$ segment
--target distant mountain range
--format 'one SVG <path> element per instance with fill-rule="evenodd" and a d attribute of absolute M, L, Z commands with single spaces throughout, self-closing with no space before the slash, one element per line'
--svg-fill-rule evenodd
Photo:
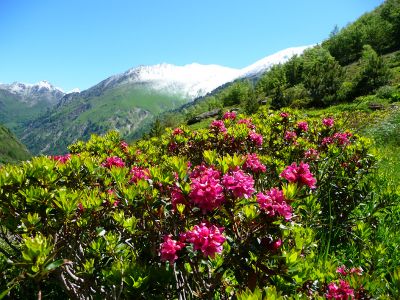
<path fill-rule="evenodd" d="M 33 154 L 46 153 L 58 153 L 66 151 L 66 146 L 78 139 L 87 139 L 92 132 L 101 134 L 112 129 L 117 129 L 127 138 L 135 136 L 145 124 L 149 122 L 151 118 L 164 111 L 174 109 L 199 97 L 203 96 L 224 84 L 240 78 L 251 78 L 259 76 L 275 64 L 283 63 L 294 55 L 302 53 L 308 46 L 301 47 L 289 48 L 266 57 L 249 66 L 242 69 L 237 69 L 214 65 L 203 65 L 195 63 L 183 66 L 177 66 L 169 64 L 160 64 L 152 66 L 140 66 L 110 77 L 90 88 L 81 92 L 77 90 L 67 93 L 45 81 L 34 84 L 13 83 L 9 84 L 0 84 L 0 122 L 12 129 Z"/>

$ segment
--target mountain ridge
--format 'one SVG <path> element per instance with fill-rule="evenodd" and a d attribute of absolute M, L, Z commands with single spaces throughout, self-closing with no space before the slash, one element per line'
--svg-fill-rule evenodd
<path fill-rule="evenodd" d="M 43 108 L 34 115 L 25 117 L 22 121 L 7 124 L 28 147 L 33 154 L 46 153 L 57 153 L 65 151 L 64 147 L 78 139 L 88 139 L 91 133 L 102 134 L 111 129 L 119 130 L 123 136 L 134 136 L 150 119 L 167 110 L 172 110 L 207 94 L 227 83 L 237 79 L 260 75 L 273 65 L 286 62 L 293 55 L 302 53 L 308 46 L 289 48 L 268 56 L 242 69 L 237 69 L 216 65 L 204 65 L 197 63 L 180 66 L 164 63 L 151 66 L 140 66 L 129 69 L 123 73 L 112 75 L 86 90 L 67 93 L 45 81 L 35 85 L 20 85 L 28 90 L 57 93 L 57 98 L 47 102 L 42 99 Z M 17 88 L 11 89 L 11 93 L 17 94 Z"/>

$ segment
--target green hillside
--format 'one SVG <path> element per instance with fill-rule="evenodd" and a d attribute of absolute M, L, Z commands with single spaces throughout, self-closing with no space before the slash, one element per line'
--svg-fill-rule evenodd
<path fill-rule="evenodd" d="M 5 90 L 0 89 L 0 123 L 6 125 L 7 127 L 19 132 L 23 123 L 31 120 L 37 117 L 47 109 L 50 105 L 45 102 L 40 102 L 32 105 L 28 102 L 21 101 L 21 99 L 16 95 L 9 92 Z"/>
<path fill-rule="evenodd" d="M 386 106 L 400 99 L 400 31 L 399 27 L 400 13 L 400 0 L 388 0 L 373 11 L 364 15 L 353 23 L 341 29 L 335 28 L 328 38 L 320 45 L 305 51 L 303 55 L 291 58 L 287 63 L 274 66 L 257 80 L 239 80 L 218 89 L 209 95 L 184 106 L 173 112 L 163 114 L 159 118 L 163 127 L 173 126 L 191 119 L 195 116 L 216 108 L 227 110 L 233 108 L 242 112 L 251 113 L 255 112 L 260 105 L 266 105 L 274 109 L 279 109 L 285 107 L 305 109 L 320 108 L 344 104 L 352 104 L 367 107 L 379 103 Z"/>
<path fill-rule="evenodd" d="M 0 125 L 0 164 L 9 163 L 14 163 L 20 161 L 29 159 L 31 156 L 25 146 L 13 135 L 9 129 L 5 127 Z"/>
<path fill-rule="evenodd" d="M 50 153 L 55 154 L 67 151 L 67 146 L 78 139 L 87 140 L 92 133 L 103 134 L 110 130 L 115 129 L 119 131 L 123 136 L 127 137 L 141 131 L 152 119 L 156 115 L 169 109 L 178 107 L 187 101 L 184 98 L 170 95 L 166 93 L 158 92 L 150 89 L 144 84 L 138 85 L 126 85 L 113 88 L 100 93 L 81 96 L 59 106 L 48 113 L 33 121 L 21 135 L 21 139 L 33 153 Z"/>

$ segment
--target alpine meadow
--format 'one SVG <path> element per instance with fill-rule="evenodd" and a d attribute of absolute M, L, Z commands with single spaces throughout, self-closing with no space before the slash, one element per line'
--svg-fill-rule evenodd
<path fill-rule="evenodd" d="M 377 7 L 342 28 L 337 27 L 319 44 L 285 49 L 244 68 L 232 68 L 194 63 L 183 66 L 164 64 L 137 67 L 107 78 L 88 89 L 65 92 L 46 81 L 35 84 L 0 84 L 0 299 L 300 299 L 400 299 L 400 111 L 400 0 L 385 0 Z"/>

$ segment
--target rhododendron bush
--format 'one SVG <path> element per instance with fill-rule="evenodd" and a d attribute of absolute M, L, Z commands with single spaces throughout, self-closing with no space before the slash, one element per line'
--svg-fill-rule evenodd
<path fill-rule="evenodd" d="M 319 238 L 328 233 L 333 221 L 339 232 L 352 224 L 348 214 L 363 200 L 363 177 L 371 167 L 372 159 L 367 155 L 367 141 L 342 129 L 333 118 L 311 119 L 298 118 L 293 112 L 276 113 L 264 110 L 250 119 L 230 112 L 221 119 L 213 121 L 208 128 L 192 131 L 184 127 L 169 130 L 164 136 L 127 145 L 114 131 L 102 137 L 94 136 L 87 143 L 79 142 L 69 147 L 70 153 L 64 156 L 38 157 L 17 166 L 6 166 L 0 170 L 1 260 L 2 275 L 0 285 L 3 290 L 2 297 L 27 298 L 47 292 L 74 299 L 181 298 L 230 298 L 240 291 L 269 288 L 282 295 L 311 295 L 335 299 L 336 295 L 354 296 L 359 286 L 354 286 L 334 272 L 335 266 L 321 268 L 316 258 Z M 338 235 L 338 242 L 346 237 Z"/>

